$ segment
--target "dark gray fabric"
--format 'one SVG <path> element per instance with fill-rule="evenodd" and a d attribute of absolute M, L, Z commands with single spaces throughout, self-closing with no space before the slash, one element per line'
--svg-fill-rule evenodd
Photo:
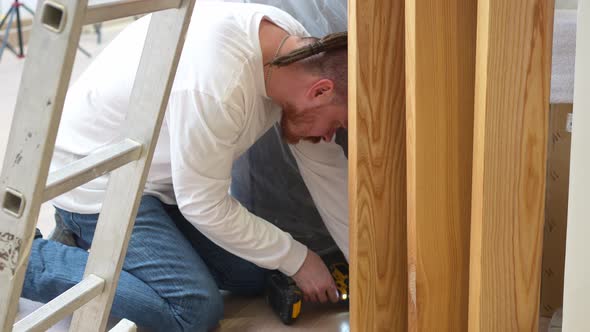
<path fill-rule="evenodd" d="M 342 148 L 345 155 L 348 160 L 348 133 L 347 129 L 346 129 L 341 128 L 337 130 L 335 140 L 336 144 L 337 144 Z"/>
<path fill-rule="evenodd" d="M 280 130 L 278 126 L 268 131 L 264 136 L 241 157 L 233 164 L 231 194 L 237 199 L 251 212 L 265 219 L 291 234 L 294 238 L 303 243 L 316 252 L 320 252 L 334 248 L 335 244 L 325 227 L 299 172 L 295 161 L 287 145 L 281 142 Z"/>

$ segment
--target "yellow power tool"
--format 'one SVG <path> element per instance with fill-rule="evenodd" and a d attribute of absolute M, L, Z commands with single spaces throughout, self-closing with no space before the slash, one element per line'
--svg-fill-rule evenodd
<path fill-rule="evenodd" d="M 289 325 L 293 324 L 300 315 L 303 297 L 303 293 L 296 284 L 293 279 L 279 272 L 273 272 L 269 277 L 269 279 L 266 296 L 267 301 L 273 310 L 279 317 L 284 324 Z M 349 273 L 348 264 L 344 262 L 329 264 L 328 267 L 335 282 L 339 293 L 340 303 L 349 304 Z"/>

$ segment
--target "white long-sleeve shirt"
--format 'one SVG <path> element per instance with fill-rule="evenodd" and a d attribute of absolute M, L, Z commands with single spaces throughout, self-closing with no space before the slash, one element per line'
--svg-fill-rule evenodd
<path fill-rule="evenodd" d="M 214 242 L 230 252 L 265 268 L 278 269 L 288 275 L 295 274 L 305 259 L 307 248 L 270 223 L 250 213 L 229 194 L 232 163 L 275 123 L 280 119 L 281 111 L 266 95 L 263 74 L 262 56 L 259 41 L 259 24 L 266 17 L 294 36 L 307 36 L 305 29 L 288 14 L 276 8 L 263 5 L 197 2 L 183 50 L 145 188 L 145 193 L 155 195 L 168 204 L 177 204 L 184 217 Z M 68 92 L 51 167 L 57 169 L 89 154 L 96 149 L 120 140 L 125 116 L 149 21 L 148 16 L 130 25 L 100 54 Z M 347 181 L 346 160 L 342 154 L 336 154 L 338 146 L 332 143 L 311 144 L 302 143 L 292 148 L 304 179 L 328 229 L 348 257 L 348 218 L 346 186 Z M 103 176 L 54 199 L 53 204 L 62 209 L 78 213 L 98 213 L 106 191 L 108 176 Z"/>

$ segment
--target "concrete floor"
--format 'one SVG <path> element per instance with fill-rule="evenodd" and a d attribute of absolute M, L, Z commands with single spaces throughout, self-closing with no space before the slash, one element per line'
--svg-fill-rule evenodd
<path fill-rule="evenodd" d="M 253 331 L 337 331 L 349 331 L 349 315 L 347 309 L 339 306 L 323 306 L 304 303 L 300 319 L 291 327 L 284 326 L 267 305 L 262 297 L 251 299 L 237 298 L 227 294 L 226 299 L 225 318 L 220 325 L 217 332 L 234 331 L 246 332 Z M 17 58 L 11 53 L 6 51 L 0 60 L 0 162 L 2 161 L 6 147 L 21 76 L 25 61 Z M 119 25 L 103 27 L 103 43 L 97 46 L 95 34 L 89 33 L 82 36 L 81 45 L 95 56 L 120 31 L 124 24 Z M 54 228 L 53 207 L 46 203 L 41 210 L 38 225 L 45 237 Z M 72 78 L 72 82 L 79 76 L 92 60 L 83 54 L 78 52 Z M 21 299 L 19 317 L 23 316 L 38 308 L 41 304 Z M 66 318 L 48 331 L 67 331 L 71 317 Z"/>

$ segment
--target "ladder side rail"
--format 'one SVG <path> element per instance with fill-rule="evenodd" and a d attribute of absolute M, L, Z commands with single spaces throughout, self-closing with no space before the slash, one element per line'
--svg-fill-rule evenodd
<path fill-rule="evenodd" d="M 112 172 L 110 177 L 106 195 L 99 218 L 86 268 L 85 275 L 94 274 L 106 280 L 105 292 L 76 312 L 69 331 L 105 331 L 107 321 L 139 204 L 143 191 L 173 82 L 195 0 L 185 0 L 181 8 L 162 11 L 152 15 L 143 51 L 131 95 L 129 112 L 124 126 L 128 131 L 125 136 L 144 145 L 141 156 L 137 162 L 126 165 Z"/>
<path fill-rule="evenodd" d="M 18 95 L 0 180 L 0 250 L 4 251 L 0 258 L 0 331 L 10 331 L 13 327 L 36 226 L 62 111 L 83 22 L 83 14 L 88 2 L 84 0 L 63 0 L 61 5 L 54 7 L 49 6 L 47 1 L 39 1 L 29 45 L 29 55 L 26 59 Z"/>

